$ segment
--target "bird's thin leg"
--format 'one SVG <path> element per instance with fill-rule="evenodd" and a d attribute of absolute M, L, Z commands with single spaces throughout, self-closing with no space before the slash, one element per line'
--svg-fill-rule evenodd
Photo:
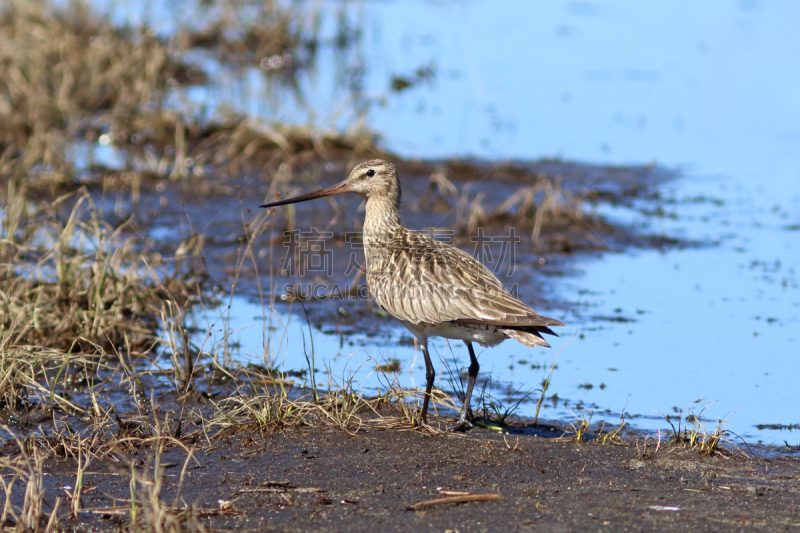
<path fill-rule="evenodd" d="M 427 339 L 423 342 L 419 342 L 424 356 L 426 371 L 426 388 L 421 415 L 421 420 L 423 424 L 427 424 L 427 412 L 432 389 L 435 377 L 435 371 L 428 352 Z"/>
<path fill-rule="evenodd" d="M 464 399 L 457 426 L 453 429 L 456 431 L 462 431 L 472 426 L 472 425 L 467 419 L 467 414 L 470 409 L 471 398 L 476 379 L 480 366 L 474 352 L 474 350 L 471 342 L 466 342 L 469 351 L 470 359 L 470 365 L 468 369 L 468 375 L 469 375 L 466 393 Z"/>

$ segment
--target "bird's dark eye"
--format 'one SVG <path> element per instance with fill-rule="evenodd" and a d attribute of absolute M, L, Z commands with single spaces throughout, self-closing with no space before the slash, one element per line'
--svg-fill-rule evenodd
<path fill-rule="evenodd" d="M 375 171 L 374 169 L 370 169 L 366 171 L 366 176 L 371 177 L 372 177 L 375 175 Z"/>

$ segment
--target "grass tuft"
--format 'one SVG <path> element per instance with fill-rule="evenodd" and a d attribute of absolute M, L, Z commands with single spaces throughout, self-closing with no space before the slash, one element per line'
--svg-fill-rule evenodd
<path fill-rule="evenodd" d="M 662 415 L 670 425 L 672 429 L 671 442 L 678 445 L 695 449 L 706 455 L 712 455 L 725 452 L 722 443 L 726 442 L 727 430 L 725 426 L 727 420 L 718 420 L 713 430 L 709 431 L 706 420 L 702 417 L 703 413 L 713 403 L 704 403 L 699 411 L 695 413 L 690 405 L 683 409 L 674 423 L 675 418 L 668 415 Z M 702 403 L 705 399 L 697 399 L 692 405 Z"/>
<path fill-rule="evenodd" d="M 73 347 L 79 352 L 92 352 L 97 346 L 110 351 L 121 345 L 132 351 L 146 350 L 153 344 L 158 323 L 153 317 L 161 302 L 167 300 L 186 302 L 186 289 L 193 282 L 190 273 L 169 270 L 169 262 L 159 255 L 142 249 L 144 244 L 137 237 L 126 234 L 126 224 L 114 228 L 101 221 L 98 210 L 88 192 L 81 192 L 60 197 L 54 204 L 63 207 L 73 204 L 64 222 L 52 206 L 40 206 L 22 214 L 9 208 L 5 213 L 4 251 L 0 268 L 0 310 L 0 352 L 26 352 L 48 348 L 65 351 Z"/>

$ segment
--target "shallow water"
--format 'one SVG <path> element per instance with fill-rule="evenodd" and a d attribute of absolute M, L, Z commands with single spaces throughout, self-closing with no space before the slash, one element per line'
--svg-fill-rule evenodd
<path fill-rule="evenodd" d="M 661 216 L 626 207 L 602 208 L 607 217 L 647 226 L 650 231 L 704 244 L 663 250 L 633 250 L 584 256 L 563 276 L 547 277 L 547 291 L 582 311 L 536 309 L 569 323 L 551 350 L 531 350 L 509 343 L 479 353 L 483 372 L 514 390 L 538 388 L 556 351 L 562 350 L 549 392 L 571 401 L 542 415 L 570 419 L 581 403 L 603 411 L 644 415 L 633 423 L 646 430 L 667 426 L 658 413 L 673 413 L 704 397 L 707 418 L 728 418 L 727 427 L 752 442 L 800 444 L 797 432 L 759 429 L 758 424 L 792 425 L 800 422 L 794 408 L 800 314 L 800 74 L 794 65 L 800 52 L 800 35 L 796 29 L 800 5 L 787 1 L 768 3 L 744 0 L 730 3 L 630 2 L 623 4 L 509 2 L 505 4 L 449 2 L 365 2 L 346 5 L 364 32 L 358 53 L 339 55 L 323 47 L 312 75 L 301 78 L 302 105 L 287 91 L 266 95 L 268 87 L 256 69 L 220 73 L 211 86 L 191 89 L 190 99 L 214 108 L 222 104 L 267 117 L 327 126 L 345 124 L 360 116 L 384 137 L 386 147 L 404 156 L 430 158 L 472 155 L 492 160 L 555 157 L 601 165 L 654 162 L 682 175 L 661 186 Z M 403 386 L 423 384 L 421 361 L 411 345 L 396 343 L 408 334 L 398 328 L 390 340 L 350 334 L 346 339 L 313 331 L 319 382 L 350 380 L 368 391 L 386 384 L 371 362 L 397 358 L 404 364 L 398 378 Z M 244 298 L 233 299 L 230 326 L 241 343 L 243 356 L 263 357 L 263 309 Z M 285 369 L 305 369 L 302 335 L 310 342 L 303 317 L 282 315 L 290 326 L 277 360 Z M 397 94 L 390 91 L 389 77 L 433 64 L 435 77 Z M 341 65 L 358 74 L 365 106 L 352 105 L 353 85 L 338 83 Z M 161 31 L 170 32 L 170 25 L 155 1 L 149 16 L 159 17 Z M 115 16 L 130 20 L 142 15 L 122 4 Z M 459 343 L 451 344 L 462 366 L 467 352 Z M 442 340 L 433 352 L 451 357 Z M 525 403 L 518 412 L 530 416 L 534 405 Z M 332 372 L 325 374 L 321 359 L 329 362 Z M 329 18 L 321 31 L 333 31 Z"/>

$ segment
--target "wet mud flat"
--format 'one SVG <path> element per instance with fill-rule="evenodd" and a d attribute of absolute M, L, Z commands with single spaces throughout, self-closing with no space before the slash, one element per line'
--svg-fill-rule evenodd
<path fill-rule="evenodd" d="M 513 531 L 541 530 L 548 531 L 596 530 L 609 531 L 677 530 L 691 527 L 706 531 L 790 530 L 800 527 L 800 458 L 783 456 L 749 458 L 739 451 L 725 451 L 709 456 L 688 448 L 649 438 L 646 449 L 643 437 L 605 445 L 597 441 L 579 442 L 553 427 L 506 435 L 477 427 L 466 434 L 441 433 L 434 435 L 410 428 L 385 431 L 366 430 L 350 433 L 331 428 L 305 427 L 265 435 L 244 431 L 194 446 L 191 460 L 180 445 L 166 449 L 160 459 L 164 474 L 163 500 L 172 501 L 181 480 L 179 507 L 194 508 L 186 529 L 257 531 Z M 83 511 L 62 526 L 78 531 L 124 529 L 130 520 L 130 507 L 121 503 L 130 498 L 129 471 L 110 462 L 95 461 L 84 478 Z M 45 489 L 51 495 L 74 485 L 75 460 L 50 460 L 46 466 Z M 424 504 L 440 498 L 458 498 L 468 495 L 491 495 L 494 499 L 461 503 Z M 152 451 L 143 449 L 127 455 L 141 466 L 152 460 Z"/>

